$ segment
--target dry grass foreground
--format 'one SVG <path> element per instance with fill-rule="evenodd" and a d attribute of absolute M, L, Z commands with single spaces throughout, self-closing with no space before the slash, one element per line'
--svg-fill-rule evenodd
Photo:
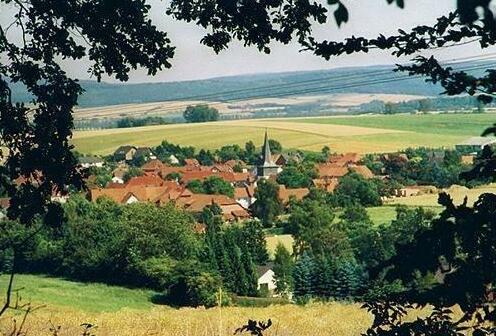
<path fill-rule="evenodd" d="M 117 312 L 91 313 L 59 308 L 55 309 L 49 307 L 37 311 L 28 317 L 27 326 L 27 335 L 43 336 L 53 335 L 50 331 L 50 327 L 62 326 L 57 336 L 74 336 L 81 335 L 80 323 L 90 323 L 96 325 L 95 336 L 204 336 L 228 336 L 233 335 L 235 329 L 246 323 L 248 319 L 265 320 L 272 318 L 273 324 L 266 336 L 358 336 L 372 323 L 372 317 L 357 304 L 313 304 L 305 306 L 287 305 L 280 305 L 263 308 L 242 308 L 236 307 L 204 309 L 185 308 L 177 309 L 162 307 L 157 307 L 146 311 L 128 310 L 124 309 Z M 5 317 L 0 322 L 0 334 L 5 333 L 12 327 L 12 317 Z"/>

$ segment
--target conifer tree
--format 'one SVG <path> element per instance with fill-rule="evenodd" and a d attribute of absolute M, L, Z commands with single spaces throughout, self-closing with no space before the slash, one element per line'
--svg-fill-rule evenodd
<path fill-rule="evenodd" d="M 253 296 L 257 296 L 257 275 L 254 262 L 249 251 L 246 246 L 241 246 L 241 260 L 245 274 L 245 279 L 246 283 L 245 284 L 247 290 L 245 295 Z"/>
<path fill-rule="evenodd" d="M 246 246 L 252 258 L 255 263 L 261 265 L 265 264 L 268 260 L 269 256 L 268 255 L 265 234 L 263 231 L 263 227 L 259 221 L 252 220 L 245 223 L 242 229 L 243 242 Z"/>
<path fill-rule="evenodd" d="M 276 248 L 274 259 L 274 263 L 273 270 L 275 274 L 276 293 L 283 296 L 287 297 L 291 292 L 293 288 L 293 274 L 294 262 L 289 252 L 282 243 L 279 243 Z"/>
<path fill-rule="evenodd" d="M 293 273 L 294 289 L 294 295 L 297 301 L 304 302 L 308 301 L 310 299 L 312 292 L 314 265 L 313 257 L 307 252 L 305 252 L 300 259 L 296 262 Z"/>

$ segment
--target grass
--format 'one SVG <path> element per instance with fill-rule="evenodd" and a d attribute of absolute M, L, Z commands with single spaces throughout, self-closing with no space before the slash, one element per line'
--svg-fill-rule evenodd
<path fill-rule="evenodd" d="M 328 304 L 312 304 L 304 307 L 289 304 L 273 305 L 266 307 L 230 307 L 206 309 L 184 308 L 178 309 L 150 304 L 149 298 L 154 293 L 147 291 L 107 286 L 96 284 L 83 284 L 59 279 L 33 275 L 17 275 L 16 280 L 16 288 L 23 287 L 22 294 L 24 302 L 31 301 L 36 304 L 47 304 L 29 316 L 27 323 L 28 335 L 53 335 L 48 331 L 51 326 L 61 326 L 58 336 L 72 336 L 81 334 L 81 323 L 97 324 L 96 336 L 133 336 L 144 335 L 167 336 L 223 336 L 232 335 L 234 330 L 251 319 L 264 320 L 271 318 L 274 324 L 268 335 L 298 335 L 302 336 L 319 335 L 330 335 L 345 336 L 358 335 L 370 325 L 371 317 L 367 312 L 359 308 L 359 304 L 332 303 Z M 16 313 L 0 318 L 0 335 L 9 334 Z M 4 290 L 6 283 L 6 276 L 1 276 L 0 281 L 0 289 Z"/>
<path fill-rule="evenodd" d="M 23 292 L 40 303 L 47 303 L 46 307 L 41 308 L 30 315 L 26 323 L 28 335 L 53 335 L 49 328 L 60 327 L 57 336 L 69 336 L 82 335 L 81 323 L 90 323 L 97 326 L 91 335 L 102 336 L 139 336 L 143 335 L 166 336 L 226 336 L 233 335 L 234 330 L 244 324 L 250 319 L 265 320 L 271 319 L 273 323 L 266 336 L 354 336 L 362 334 L 372 324 L 372 316 L 360 308 L 360 304 L 337 302 L 323 304 L 313 303 L 303 306 L 288 304 L 279 304 L 266 307 L 229 307 L 205 309 L 201 308 L 186 308 L 176 309 L 165 306 L 150 306 L 147 296 L 138 290 L 112 288 L 94 284 L 81 284 L 59 279 L 30 275 L 18 275 L 17 286 L 21 285 L 25 286 Z M 19 321 L 19 314 L 11 312 L 0 319 L 0 335 L 10 335 L 15 319 Z M 71 300 L 70 296 L 87 296 L 84 301 Z M 409 320 L 426 312 L 416 311 L 409 316 Z M 1 277 L 1 285 L 5 285 L 5 277 Z M 94 309 L 94 303 L 98 301 L 98 309 Z M 130 302 L 141 302 L 138 307 Z M 46 291 L 47 286 L 53 290 Z M 61 300 L 57 295 L 66 298 Z"/>
<path fill-rule="evenodd" d="M 284 119 L 239 120 L 196 124 L 184 124 L 152 126 L 133 128 L 75 132 L 73 141 L 77 150 L 84 153 L 101 154 L 111 154 L 119 145 L 132 144 L 139 146 L 156 146 L 163 140 L 183 145 L 188 145 L 206 149 L 215 149 L 227 144 L 243 144 L 251 139 L 258 145 L 262 145 L 264 129 L 268 129 L 270 137 L 281 142 L 285 148 L 293 148 L 305 150 L 319 150 L 324 146 L 328 146 L 333 150 L 339 152 L 357 152 L 361 153 L 388 152 L 411 147 L 426 146 L 431 147 L 452 146 L 470 136 L 477 136 L 496 119 L 496 114 L 489 113 L 485 114 L 453 114 L 419 115 L 366 116 Z"/>
<path fill-rule="evenodd" d="M 23 302 L 31 302 L 34 304 L 43 304 L 49 307 L 69 307 L 79 310 L 89 312 L 113 312 L 118 311 L 124 308 L 143 310 L 152 308 L 151 299 L 155 292 L 148 290 L 126 288 L 101 284 L 73 282 L 57 278 L 35 275 L 22 275 L 15 276 L 15 289 L 21 289 L 20 294 L 23 298 Z M 7 276 L 0 276 L 0 289 L 5 290 L 7 282 Z"/>
<path fill-rule="evenodd" d="M 496 121 L 496 115 L 492 113 L 487 113 L 483 114 L 428 114 L 412 115 L 408 114 L 388 115 L 368 115 L 349 117 L 312 118 L 302 119 L 289 119 L 301 123 L 330 124 L 337 125 L 347 125 L 363 127 L 375 127 L 391 129 L 426 134 L 433 134 L 457 136 L 472 136 L 480 134 L 486 128 Z"/>

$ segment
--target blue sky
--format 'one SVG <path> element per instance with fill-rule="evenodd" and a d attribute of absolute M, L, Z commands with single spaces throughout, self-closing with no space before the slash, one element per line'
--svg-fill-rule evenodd
<path fill-rule="evenodd" d="M 130 82 L 170 81 L 185 80 L 254 73 L 326 69 L 347 66 L 397 63 L 407 61 L 408 58 L 398 59 L 384 52 L 375 52 L 367 54 L 346 55 L 326 61 L 307 52 L 299 52 L 299 46 L 295 43 L 287 45 L 273 44 L 272 53 L 268 55 L 259 52 L 253 48 L 244 48 L 241 43 L 232 43 L 229 49 L 217 55 L 208 48 L 199 43 L 204 33 L 203 29 L 195 25 L 175 21 L 165 15 L 167 1 L 149 0 L 152 5 L 152 19 L 159 28 L 168 32 L 173 43 L 177 48 L 175 57 L 172 61 L 173 68 L 161 72 L 154 77 L 148 77 L 144 71 L 137 71 L 132 74 Z M 406 29 L 421 24 L 433 24 L 437 17 L 455 9 L 456 0 L 406 0 L 406 7 L 402 10 L 392 5 L 388 5 L 386 0 L 344 0 L 350 10 L 350 22 L 338 29 L 332 18 L 327 25 L 315 26 L 314 35 L 319 39 L 333 39 L 340 40 L 351 35 L 372 37 L 380 34 L 394 34 L 398 28 Z M 449 60 L 455 58 L 476 55 L 483 53 L 474 42 L 473 44 L 433 51 L 424 54 L 433 53 L 441 59 Z M 85 60 L 77 63 L 71 62 L 65 63 L 65 67 L 70 74 L 81 79 L 88 79 L 86 69 L 88 64 Z M 4 23 L 12 17 L 7 11 L 0 11 L 0 23 Z M 489 49 L 484 52 L 494 52 L 494 49 Z M 14 31 L 11 37 L 16 38 Z"/>

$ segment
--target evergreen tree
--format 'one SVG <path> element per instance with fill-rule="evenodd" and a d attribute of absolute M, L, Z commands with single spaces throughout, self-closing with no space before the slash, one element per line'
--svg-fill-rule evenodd
<path fill-rule="evenodd" d="M 263 265 L 268 261 L 269 255 L 268 257 L 267 246 L 265 236 L 262 225 L 259 221 L 252 220 L 245 223 L 242 229 L 243 244 L 246 245 L 248 251 L 256 264 Z"/>
<path fill-rule="evenodd" d="M 341 299 L 349 299 L 353 298 L 358 294 L 360 289 L 364 287 L 364 280 L 365 278 L 363 269 L 356 262 L 351 260 L 341 261 L 336 264 L 336 268 L 334 274 L 334 279 L 332 282 L 333 286 L 332 287 L 333 297 Z"/>
<path fill-rule="evenodd" d="M 275 274 L 276 293 L 283 296 L 289 296 L 293 288 L 293 273 L 294 263 L 289 251 L 286 249 L 282 243 L 279 243 L 276 248 L 274 259 L 274 263 L 273 270 Z"/>
<path fill-rule="evenodd" d="M 309 253 L 305 252 L 302 256 L 296 263 L 293 272 L 294 296 L 297 301 L 304 302 L 308 301 L 310 298 L 312 293 L 314 268 L 314 262 L 312 257 Z"/>
<path fill-rule="evenodd" d="M 265 227 L 269 227 L 272 226 L 277 217 L 282 213 L 283 207 L 281 200 L 279 198 L 279 186 L 274 182 L 270 180 L 260 180 L 258 184 L 255 194 L 256 201 L 253 205 L 253 211 L 255 215 L 260 219 Z"/>
<path fill-rule="evenodd" d="M 253 296 L 257 296 L 257 281 L 258 279 L 254 263 L 250 253 L 248 250 L 246 245 L 241 246 L 241 260 L 245 274 L 246 295 Z"/>

